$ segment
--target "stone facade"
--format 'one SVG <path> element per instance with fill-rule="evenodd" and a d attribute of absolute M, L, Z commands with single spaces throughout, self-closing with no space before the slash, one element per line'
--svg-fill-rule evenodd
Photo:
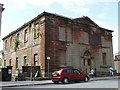
<path fill-rule="evenodd" d="M 80 18 L 72 19 L 59 15 L 46 12 L 43 12 L 43 13 L 39 15 L 30 21 L 26 23 L 19 28 L 15 31 L 11 32 L 10 34 L 3 38 L 4 46 L 4 62 L 5 66 L 13 65 L 13 73 L 14 75 L 16 69 L 21 67 L 27 64 L 29 67 L 31 64 L 31 60 L 33 66 L 40 66 L 42 73 L 46 73 L 48 70 L 48 62 L 47 57 L 51 57 L 50 58 L 49 62 L 50 72 L 58 67 L 63 66 L 68 66 L 72 67 L 77 68 L 87 73 L 89 73 L 91 68 L 93 68 L 98 72 L 108 72 L 109 70 L 109 66 L 113 66 L 113 54 L 112 37 L 112 33 L 113 31 L 103 28 L 102 28 L 95 23 L 88 17 L 84 16 Z M 18 63 L 18 66 L 15 65 Z"/>
<path fill-rule="evenodd" d="M 4 11 L 3 4 L 0 3 L 0 47 L 2 46 L 1 43 L 1 26 L 2 22 L 1 24 L 2 18 L 2 12 Z M 0 49 L 0 67 L 2 67 L 2 50 Z"/>
<path fill-rule="evenodd" d="M 114 66 L 116 67 L 114 67 L 116 71 L 116 72 L 120 74 L 120 53 L 117 55 L 115 55 Z"/>

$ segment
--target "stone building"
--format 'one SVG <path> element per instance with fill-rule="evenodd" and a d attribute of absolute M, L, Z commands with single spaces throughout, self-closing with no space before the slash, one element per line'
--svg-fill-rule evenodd
<path fill-rule="evenodd" d="M 120 54 L 119 52 L 116 56 L 115 54 L 114 66 L 115 70 L 117 71 L 115 72 L 120 74 Z"/>
<path fill-rule="evenodd" d="M 3 4 L 0 3 L 0 46 L 3 46 L 1 45 L 1 21 L 2 21 L 2 13 L 4 11 Z M 2 63 L 2 50 L 0 49 L 0 64 Z M 0 66 L 1 66 L 1 65 Z"/>
<path fill-rule="evenodd" d="M 89 73 L 91 68 L 95 69 L 97 73 L 104 72 L 108 72 L 109 70 L 109 66 L 113 66 L 113 54 L 112 37 L 112 33 L 113 31 L 103 28 L 99 26 L 87 16 L 82 16 L 84 17 L 72 19 L 67 17 L 56 14 L 45 12 L 44 12 L 39 15 L 30 21 L 26 23 L 20 27 L 16 30 L 12 32 L 8 35 L 3 38 L 4 45 L 4 65 L 7 66 L 13 66 L 13 73 L 14 75 L 16 69 L 18 68 L 22 69 L 22 66 L 27 66 L 25 65 L 32 66 L 40 66 L 41 72 L 42 74 L 47 73 L 48 69 L 48 65 L 49 66 L 50 72 L 58 67 L 63 66 L 68 66 L 72 67 L 77 68 L 87 73 Z M 48 56 L 50 60 L 46 60 Z"/>

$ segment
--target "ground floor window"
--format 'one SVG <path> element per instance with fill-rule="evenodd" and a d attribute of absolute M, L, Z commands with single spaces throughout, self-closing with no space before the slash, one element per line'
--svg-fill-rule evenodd
<path fill-rule="evenodd" d="M 83 59 L 83 64 L 85 67 L 85 59 Z"/>
<path fill-rule="evenodd" d="M 106 53 L 102 53 L 103 65 L 106 65 L 107 64 L 106 59 Z"/>
<path fill-rule="evenodd" d="M 11 60 L 10 58 L 9 65 L 10 67 L 11 65 Z"/>
<path fill-rule="evenodd" d="M 34 54 L 34 65 L 37 66 L 38 64 L 38 54 L 36 54 L 38 53 Z"/>
<path fill-rule="evenodd" d="M 24 56 L 24 66 L 26 66 L 27 62 L 27 56 Z"/>
<path fill-rule="evenodd" d="M 6 60 L 4 60 L 4 66 L 6 66 Z"/>
<path fill-rule="evenodd" d="M 66 51 L 64 50 L 60 50 L 59 53 L 59 57 L 60 65 L 66 65 Z"/>
<path fill-rule="evenodd" d="M 16 68 L 18 68 L 18 57 L 16 57 Z"/>
<path fill-rule="evenodd" d="M 90 59 L 86 61 L 88 61 L 88 66 L 92 65 L 91 64 L 91 60 Z"/>

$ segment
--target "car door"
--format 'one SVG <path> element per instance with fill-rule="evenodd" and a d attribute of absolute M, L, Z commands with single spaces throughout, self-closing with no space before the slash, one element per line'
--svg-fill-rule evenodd
<path fill-rule="evenodd" d="M 74 77 L 73 70 L 71 69 L 68 69 L 64 70 L 64 77 L 69 77 L 67 78 L 71 81 L 75 79 Z"/>
<path fill-rule="evenodd" d="M 75 79 L 73 71 L 73 69 L 69 69 L 69 73 L 70 71 L 69 76 L 70 81 L 74 81 Z"/>
<path fill-rule="evenodd" d="M 80 71 L 76 69 L 73 70 L 74 75 L 74 79 L 75 81 L 79 81 L 81 77 L 80 76 Z"/>
<path fill-rule="evenodd" d="M 80 72 L 79 76 L 80 80 L 84 80 L 85 76 L 85 73 Z"/>

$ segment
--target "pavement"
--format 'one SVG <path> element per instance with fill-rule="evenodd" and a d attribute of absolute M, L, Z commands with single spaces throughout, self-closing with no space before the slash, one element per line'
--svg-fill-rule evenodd
<path fill-rule="evenodd" d="M 43 85 L 53 83 L 52 80 L 43 80 L 39 81 L 8 81 L 0 82 L 0 87 L 10 87 L 23 86 L 36 85 Z M 90 81 L 105 80 L 114 79 L 116 79 L 120 78 L 120 76 L 115 76 L 113 77 L 98 77 L 90 78 Z"/>

